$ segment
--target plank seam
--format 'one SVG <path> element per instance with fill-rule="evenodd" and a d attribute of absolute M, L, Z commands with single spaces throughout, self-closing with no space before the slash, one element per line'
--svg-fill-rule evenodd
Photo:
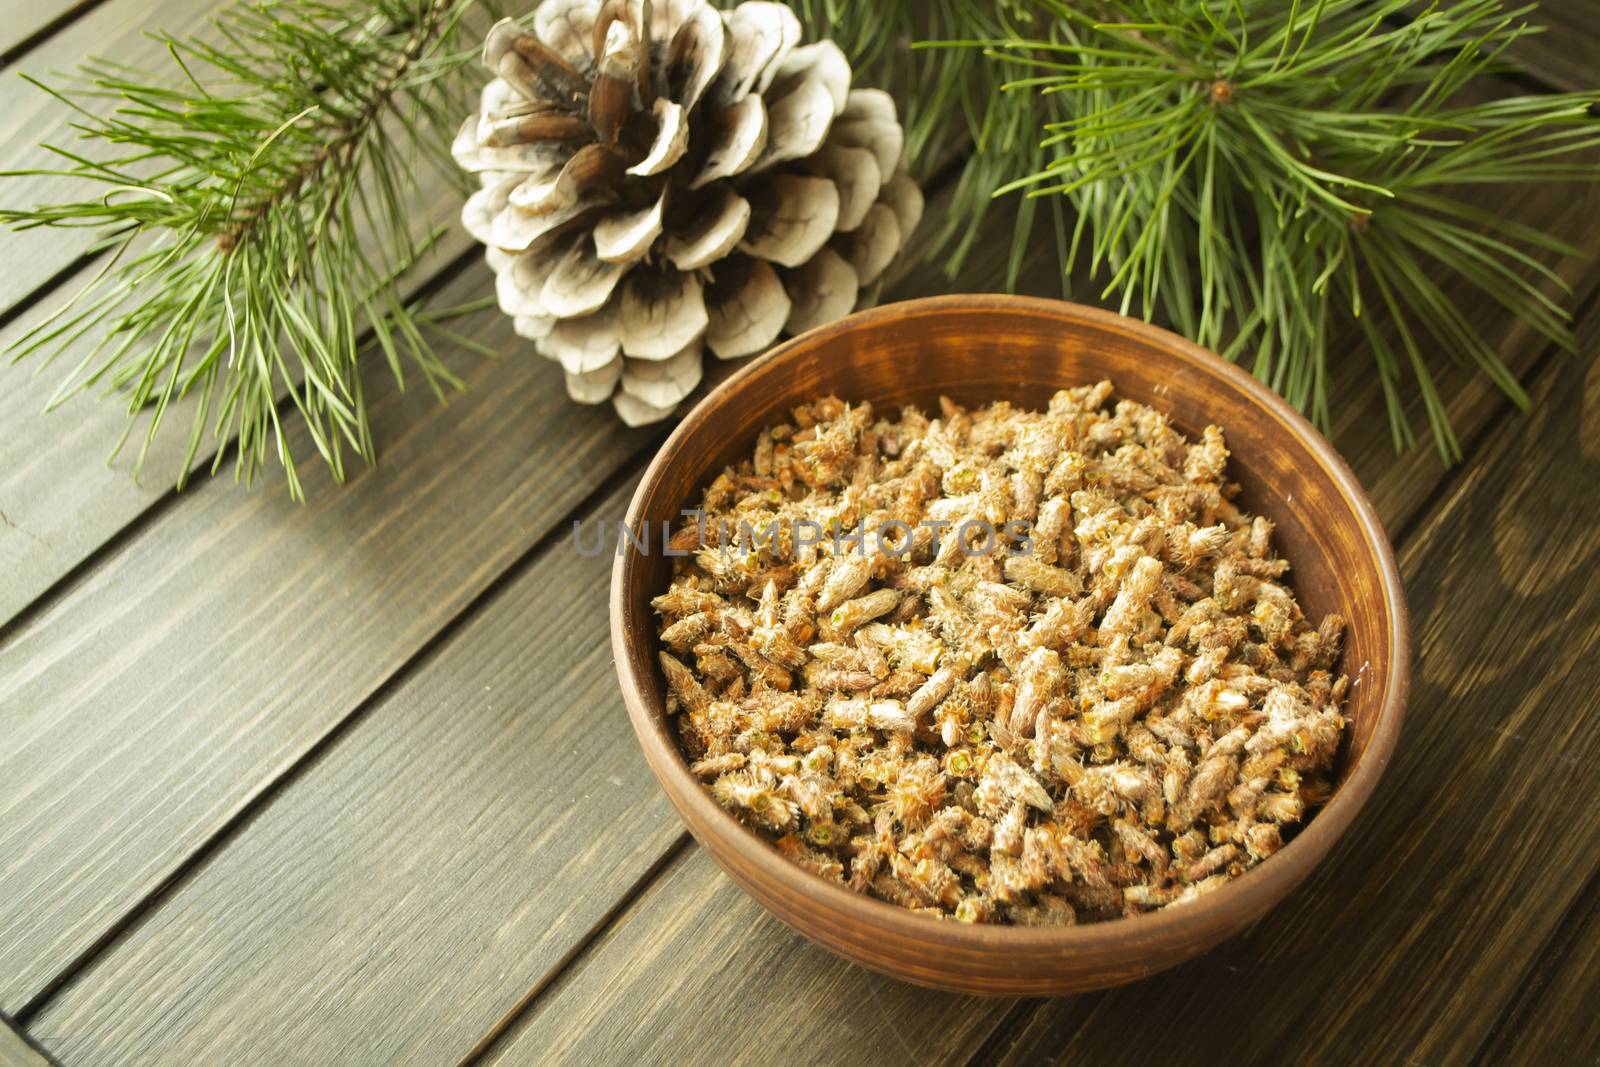
<path fill-rule="evenodd" d="M 90 13 L 109 0 L 81 0 L 0 53 L 0 72 L 4 70 L 27 53 L 42 44 L 71 23 Z"/>
<path fill-rule="evenodd" d="M 1414 536 L 1453 498 L 1473 472 L 1475 462 L 1480 459 L 1508 415 L 1526 415 L 1508 398 L 1503 398 L 1483 422 L 1469 437 L 1463 449 L 1463 460 L 1445 471 L 1424 504 L 1403 521 L 1391 535 L 1391 543 L 1398 559 Z M 1554 345 L 1548 345 L 1530 365 L 1526 377 L 1520 380 L 1526 386 L 1538 381 L 1560 354 Z"/>
<path fill-rule="evenodd" d="M 1568 91 L 1558 83 L 1541 78 L 1538 73 L 1523 66 L 1514 58 L 1515 65 L 1502 70 L 1493 72 L 1493 76 L 1503 78 L 1514 83 L 1522 90 L 1530 95 L 1563 94 Z"/>
<path fill-rule="evenodd" d="M 674 842 L 663 850 L 651 864 L 614 902 L 611 906 L 524 995 L 479 1041 L 459 1063 L 457 1067 L 468 1067 L 481 1061 L 519 1021 L 532 1011 L 537 1001 L 579 963 L 593 945 L 615 926 L 668 866 L 687 849 L 692 839 L 688 832 L 681 830 Z"/>
<path fill-rule="evenodd" d="M 52 1067 L 64 1067 L 61 1061 L 47 1048 L 43 1045 L 15 1019 L 0 1010 L 0 1025 L 7 1028 L 30 1049 L 39 1055 Z"/>
<path fill-rule="evenodd" d="M 188 482 L 182 491 L 171 485 L 20 608 L 8 619 L 0 622 L 0 648 L 56 602 L 64 598 L 103 561 L 131 542 L 169 510 L 186 493 L 198 492 L 204 484 L 224 474 L 237 451 L 237 435 L 230 434 L 207 461 L 199 462 L 190 470 Z M 413 301 L 426 299 L 452 281 L 479 256 L 475 248 L 459 253 L 421 283 L 409 299 Z M 281 419 L 287 420 L 298 417 L 295 394 L 292 390 L 277 401 L 276 409 Z M 369 352 L 362 358 L 367 365 L 382 363 L 379 353 Z M 362 332 L 360 343 L 363 347 L 371 342 L 373 335 L 370 328 Z M 271 491 L 264 482 L 256 488 L 242 491 Z"/>
<path fill-rule="evenodd" d="M 1029 998 L 1014 1004 L 1002 1014 L 999 1020 L 965 1062 L 964 1067 L 993 1067 L 1000 1063 L 1024 1032 L 1028 1023 L 1046 1001 L 1040 998 Z"/>
<path fill-rule="evenodd" d="M 145 918 L 156 911 L 273 802 L 278 795 L 306 773 L 351 730 L 440 654 L 466 625 L 566 538 L 568 522 L 585 515 L 638 474 L 665 438 L 665 430 L 647 441 L 552 525 L 537 541 L 494 577 L 369 694 L 319 736 L 283 770 L 241 801 L 237 809 L 157 884 L 51 978 L 16 1011 L 14 1018 L 26 1026 L 68 985 L 93 966 L 96 959 L 134 931 Z"/>
<path fill-rule="evenodd" d="M 1462 461 L 1447 471 L 1424 506 L 1420 507 L 1393 532 L 1391 540 L 1398 558 L 1414 535 L 1427 524 L 1456 493 L 1472 472 L 1473 465 L 1491 445 L 1491 438 L 1502 431 L 1506 415 L 1529 417 L 1530 412 L 1524 412 L 1501 393 L 1501 401 L 1483 422 L 1469 437 L 1464 447 Z M 1560 360 L 1568 357 L 1554 342 L 1548 342 L 1519 381 L 1526 389 L 1538 381 Z M 1571 321 L 1576 324 L 1592 314 L 1600 314 L 1600 285 L 1597 285 L 1572 313 Z"/>
<path fill-rule="evenodd" d="M 0 329 L 6 328 L 41 303 L 77 275 L 88 273 L 89 267 L 110 253 L 85 252 L 66 264 L 19 298 L 11 307 L 0 313 Z M 36 366 L 36 373 L 42 373 L 47 365 L 42 359 Z"/>

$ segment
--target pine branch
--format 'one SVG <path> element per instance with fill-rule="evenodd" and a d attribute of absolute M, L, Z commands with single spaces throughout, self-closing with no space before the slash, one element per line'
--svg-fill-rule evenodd
<path fill-rule="evenodd" d="M 1410 1 L 1116 0 L 1095 4 L 1035 0 L 1028 34 L 980 32 L 923 47 L 980 56 L 1005 85 L 980 126 L 981 154 L 968 166 L 964 194 L 1016 192 L 1069 205 L 1077 217 L 1063 267 L 1086 266 L 1123 312 L 1167 318 L 1183 333 L 1234 358 L 1326 427 L 1329 335 L 1353 317 L 1366 335 L 1399 448 L 1413 440 L 1400 392 L 1407 378 L 1418 388 L 1439 451 L 1449 461 L 1461 456 L 1426 353 L 1437 348 L 1482 371 L 1521 406 L 1528 403 L 1518 381 L 1437 280 L 1450 272 L 1563 347 L 1573 345 L 1564 310 L 1542 287 L 1561 282 L 1531 251 L 1576 252 L 1550 236 L 1500 220 L 1458 198 L 1462 186 L 1531 181 L 1592 181 L 1600 175 L 1587 153 L 1600 146 L 1596 94 L 1543 95 L 1460 105 L 1463 88 L 1499 69 L 1505 48 L 1527 32 L 1525 7 L 1507 11 L 1497 0 L 1471 0 L 1414 11 Z M 1381 308 L 1393 331 L 1380 329 L 1363 309 Z M 1017 121 L 1034 131 L 1031 142 L 1013 135 Z"/>
<path fill-rule="evenodd" d="M 1449 271 L 1562 346 L 1572 345 L 1562 305 L 1545 290 L 1559 281 L 1534 254 L 1573 252 L 1555 239 L 1472 206 L 1460 193 L 1471 184 L 1594 179 L 1581 154 L 1600 146 L 1594 93 L 1460 103 L 1465 87 L 1501 66 L 1504 48 L 1531 29 L 1496 0 L 1472 0 L 1415 11 L 1409 0 L 1107 0 L 1090 6 L 1058 0 L 791 0 L 812 34 L 835 36 L 865 82 L 895 89 L 921 174 L 971 139 L 943 236 L 952 272 L 970 249 L 995 196 L 1021 193 L 1007 283 L 1013 284 L 1044 206 L 1068 276 L 1081 264 L 1125 312 L 1157 317 L 1237 360 L 1326 426 L 1329 337 L 1353 318 L 1365 335 L 1399 447 L 1412 441 L 1402 391 L 1413 383 L 1443 455 L 1460 455 L 1426 353 L 1440 348 L 1479 368 L 1520 404 L 1520 384 L 1438 281 Z M 88 334 L 98 339 L 55 400 L 100 383 L 126 391 L 132 418 L 150 413 L 139 464 L 174 399 L 198 396 L 185 471 L 205 434 L 238 437 L 236 473 L 250 479 L 274 451 L 296 496 L 301 490 L 278 411 L 286 392 L 337 478 L 346 446 L 373 459 L 356 352 L 369 331 L 398 381 L 411 368 L 437 392 L 455 383 L 424 336 L 433 317 L 400 301 L 394 283 L 439 234 L 411 235 L 418 164 L 442 161 L 477 48 L 462 19 L 488 0 L 382 0 L 372 5 L 301 0 L 253 0 L 217 20 L 218 45 L 167 37 L 172 77 L 92 63 L 81 86 L 56 95 L 78 109 L 84 150 L 52 145 L 64 166 L 44 173 L 96 183 L 102 195 L 0 214 L 11 226 L 95 227 L 106 264 L 88 286 L 13 348 L 57 354 Z M 77 102 L 100 96 L 119 102 L 109 117 Z"/>
<path fill-rule="evenodd" d="M 140 412 L 149 413 L 136 473 L 175 399 L 198 397 L 180 487 L 207 432 L 221 440 L 237 435 L 236 474 L 250 481 L 272 451 L 283 465 L 292 495 L 303 492 L 280 416 L 280 397 L 287 393 L 336 478 L 343 476 L 346 447 L 371 463 L 373 450 L 357 356 L 369 330 L 401 386 L 408 363 L 436 393 L 458 384 L 428 342 L 424 328 L 437 317 L 401 301 L 395 284 L 445 230 L 412 233 L 419 166 L 438 158 L 466 101 L 474 44 L 462 21 L 481 0 L 381 0 L 374 4 L 257 1 L 228 10 L 212 25 L 217 44 L 160 34 L 174 65 L 166 76 L 93 61 L 71 89 L 43 88 L 76 109 L 83 150 L 47 145 L 66 164 L 57 170 L 13 172 L 92 181 L 101 193 L 66 203 L 0 210 L 0 220 L 15 227 L 95 227 L 107 261 L 91 282 L 12 347 L 17 358 L 42 351 L 51 359 L 88 334 L 97 341 L 56 393 L 51 405 L 99 383 L 127 392 L 131 431 Z M 108 116 L 88 109 L 95 97 L 119 102 Z"/>

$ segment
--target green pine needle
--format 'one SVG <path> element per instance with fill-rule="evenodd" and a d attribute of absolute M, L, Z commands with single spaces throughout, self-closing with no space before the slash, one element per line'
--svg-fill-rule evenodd
<path fill-rule="evenodd" d="M 386 0 L 358 5 L 257 0 L 226 11 L 213 25 L 219 45 L 161 34 L 175 68 L 167 78 L 99 60 L 70 91 L 41 87 L 77 110 L 76 132 L 89 149 L 47 146 L 65 162 L 58 170 L 13 172 L 93 181 L 99 193 L 68 203 L 0 210 L 0 220 L 15 227 L 90 227 L 103 231 L 93 250 L 108 256 L 93 280 L 12 347 L 18 357 L 42 350 L 55 356 L 87 333 L 97 342 L 66 380 L 51 404 L 99 383 L 124 391 L 129 402 L 130 433 L 140 412 L 149 412 L 137 472 L 170 404 L 184 395 L 198 397 L 180 487 L 207 431 L 222 441 L 237 435 L 236 474 L 249 481 L 274 454 L 296 498 L 303 492 L 278 406 L 285 392 L 302 415 L 319 456 L 342 478 L 347 447 L 370 462 L 374 453 L 356 355 L 369 331 L 401 385 L 408 364 L 436 393 L 460 385 L 427 341 L 423 328 L 437 317 L 401 301 L 396 281 L 445 231 L 411 234 L 419 168 L 431 162 L 456 175 L 442 149 L 468 104 L 466 75 L 476 57 L 476 38 L 462 22 L 480 0 Z M 111 115 L 96 115 L 79 102 L 98 96 L 118 101 Z"/>
<path fill-rule="evenodd" d="M 1463 104 L 1461 90 L 1480 75 L 1499 70 L 1506 45 L 1532 31 L 1523 21 L 1531 8 L 1506 9 L 1496 0 L 1472 0 L 1417 9 L 1407 0 L 1182 0 L 1111 0 L 1096 4 L 1035 0 L 1020 32 L 995 34 L 984 16 L 971 18 L 971 34 L 938 44 L 984 58 L 1004 87 L 975 128 L 980 150 L 969 166 L 953 212 L 957 219 L 977 209 L 976 197 L 1014 192 L 1066 201 L 1077 216 L 1064 270 L 1082 264 L 1104 284 L 1100 295 L 1127 313 L 1168 319 L 1183 333 L 1234 358 L 1326 428 L 1329 336 L 1353 317 L 1365 333 L 1399 448 L 1413 439 L 1399 389 L 1408 377 L 1419 392 L 1436 444 L 1447 462 L 1462 455 L 1432 376 L 1439 354 L 1480 369 L 1520 406 L 1529 402 L 1515 376 L 1438 280 L 1451 272 L 1564 348 L 1573 347 L 1565 311 L 1545 290 L 1562 282 L 1529 254 L 1533 250 L 1574 253 L 1559 241 L 1468 204 L 1458 193 L 1471 184 L 1596 180 L 1600 169 L 1579 155 L 1600 145 L 1595 94 L 1541 95 Z"/>
<path fill-rule="evenodd" d="M 1546 95 L 1461 103 L 1474 79 L 1501 69 L 1504 48 L 1526 32 L 1526 12 L 1487 0 L 1417 7 L 1408 0 L 873 0 L 790 0 L 813 36 L 834 36 L 855 64 L 858 83 L 889 86 L 903 106 L 909 148 L 923 177 L 960 151 L 964 158 L 943 235 L 952 274 L 979 238 L 994 196 L 1021 194 L 1006 282 L 1013 286 L 1036 227 L 1054 235 L 1066 279 L 1079 267 L 1099 279 L 1102 297 L 1127 312 L 1157 318 L 1241 363 L 1324 426 L 1329 422 L 1330 338 L 1354 321 L 1369 350 L 1398 448 L 1413 442 L 1403 396 L 1410 382 L 1445 459 L 1461 456 L 1432 373 L 1443 357 L 1480 369 L 1520 405 L 1528 402 L 1518 381 L 1439 280 L 1451 273 L 1564 348 L 1573 346 L 1556 278 L 1533 253 L 1573 253 L 1561 241 L 1470 204 L 1461 191 L 1475 184 L 1594 179 L 1600 172 L 1579 154 L 1600 145 L 1595 94 Z M 398 381 L 411 366 L 436 390 L 456 384 L 424 336 L 439 318 L 398 299 L 395 282 L 438 235 L 410 236 L 419 162 L 449 166 L 447 143 L 466 102 L 478 37 L 462 22 L 487 0 L 382 0 L 368 5 L 304 0 L 253 0 L 219 19 L 220 46 L 166 37 L 176 79 L 96 63 L 68 101 L 103 95 L 120 103 L 109 118 L 81 110 L 76 129 L 89 150 L 51 146 L 64 164 L 51 174 L 97 182 L 100 196 L 0 214 L 12 226 L 95 227 L 106 263 L 90 284 L 13 348 L 57 353 L 89 333 L 99 342 L 68 378 L 58 398 L 102 382 L 125 391 L 132 415 L 150 412 L 140 462 L 173 399 L 199 396 L 185 470 L 206 434 L 238 437 L 237 472 L 250 479 L 273 452 L 301 493 L 277 401 L 287 391 L 336 477 L 346 448 L 373 459 L 356 352 L 369 333 Z"/>

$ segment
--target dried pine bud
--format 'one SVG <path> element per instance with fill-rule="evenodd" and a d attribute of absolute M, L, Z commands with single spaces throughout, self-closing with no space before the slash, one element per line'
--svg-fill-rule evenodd
<path fill-rule="evenodd" d="M 984 772 L 983 781 L 990 784 L 1004 797 L 1012 801 L 1020 801 L 1047 813 L 1054 807 L 1050 795 L 1032 774 L 1017 764 L 1004 752 L 997 752 L 990 759 Z"/>
<path fill-rule="evenodd" d="M 925 756 L 903 766 L 890 789 L 890 801 L 897 819 L 903 826 L 916 827 L 925 823 L 942 804 L 946 793 L 946 782 L 937 760 L 930 756 Z"/>
<path fill-rule="evenodd" d="M 954 914 L 958 921 L 969 923 L 988 923 L 994 921 L 996 913 L 993 902 L 981 895 L 964 897 L 957 906 Z"/>
<path fill-rule="evenodd" d="M 935 672 L 913 695 L 907 705 L 907 710 L 914 720 L 921 720 L 937 706 L 950 692 L 957 680 L 956 672 L 947 666 Z"/>
<path fill-rule="evenodd" d="M 664 652 L 659 654 L 659 661 L 668 682 L 669 689 L 679 702 L 680 706 L 692 712 L 702 712 L 709 706 L 711 699 L 689 669 L 681 661 Z"/>
<path fill-rule="evenodd" d="M 881 589 L 864 596 L 842 603 L 828 615 L 823 628 L 825 634 L 831 633 L 835 638 L 850 634 L 853 630 L 875 618 L 891 612 L 899 602 L 900 594 L 893 589 Z"/>
<path fill-rule="evenodd" d="M 1108 383 L 1059 393 L 1045 414 L 998 405 L 969 410 L 945 401 L 936 420 L 909 409 L 890 419 L 826 397 L 797 409 L 795 423 L 763 431 L 754 456 L 716 479 L 703 504 L 709 535 L 684 541 L 699 554 L 679 562 L 670 591 L 658 597 L 669 698 L 692 769 L 718 798 L 802 866 L 920 913 L 977 921 L 1052 923 L 1100 920 L 1193 900 L 1281 848 L 1283 824 L 1301 821 L 1330 793 L 1348 679 L 1333 677 L 1344 624 L 1335 616 L 1312 628 L 1282 581 L 1288 565 L 1271 556 L 1271 525 L 1234 507 L 1220 431 L 1188 445 L 1157 411 L 1124 400 L 1108 410 Z M 1000 529 L 1015 517 L 1033 518 L 1027 553 L 1008 530 L 974 556 L 953 526 L 977 518 Z M 747 524 L 780 524 L 772 544 L 743 555 L 714 551 Z M 784 524 L 799 518 L 848 541 L 802 546 Z M 871 532 L 885 516 L 915 528 L 909 535 Z"/>
<path fill-rule="evenodd" d="M 1016 699 L 1009 716 L 1008 726 L 1013 733 L 1024 736 L 1032 733 L 1035 720 L 1047 701 L 1055 695 L 1064 680 L 1064 674 L 1059 655 L 1049 648 L 1036 648 L 1028 654 L 1022 663 Z"/>
<path fill-rule="evenodd" d="M 1055 597 L 1076 597 L 1082 593 L 1082 581 L 1074 572 L 1047 564 L 1036 557 L 1023 555 L 1008 558 L 1004 564 L 1004 574 L 1008 581 L 1015 582 L 1041 595 Z"/>
<path fill-rule="evenodd" d="M 873 560 L 861 554 L 848 553 L 837 557 L 817 600 L 817 609 L 822 612 L 828 612 L 854 597 L 865 587 L 871 576 L 873 568 Z"/>

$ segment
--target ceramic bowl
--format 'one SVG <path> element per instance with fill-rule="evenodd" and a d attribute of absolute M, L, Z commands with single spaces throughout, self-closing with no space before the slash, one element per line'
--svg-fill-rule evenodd
<path fill-rule="evenodd" d="M 704 398 L 681 423 L 647 469 L 626 516 L 631 528 L 657 530 L 697 503 L 705 486 L 724 466 L 750 454 L 759 429 L 785 420 L 794 405 L 829 393 L 887 411 L 909 402 L 933 409 L 940 394 L 972 406 L 1003 399 L 1041 409 L 1055 390 L 1110 378 L 1118 396 L 1154 406 L 1191 437 L 1213 422 L 1225 430 L 1241 507 L 1275 521 L 1275 548 L 1290 560 L 1292 583 L 1309 619 L 1336 610 L 1349 621 L 1342 668 L 1352 681 L 1345 713 L 1349 722 L 1332 797 L 1280 851 L 1232 882 L 1191 902 L 1115 921 L 1049 929 L 969 924 L 921 916 L 852 891 L 796 867 L 717 804 L 688 769 L 666 713 L 651 598 L 668 587 L 671 559 L 632 550 L 615 561 L 611 594 L 611 635 L 622 693 L 647 760 L 691 832 L 725 872 L 784 923 L 825 947 L 874 970 L 922 985 L 967 993 L 1014 996 L 1067 994 L 1129 982 L 1188 959 L 1255 922 L 1315 869 L 1368 800 L 1395 748 L 1409 687 L 1409 634 L 1402 585 L 1382 524 L 1350 469 L 1312 425 L 1244 371 L 1172 333 L 1123 316 L 1070 303 L 990 295 L 927 298 L 861 313 L 798 337 L 747 365 Z"/>

